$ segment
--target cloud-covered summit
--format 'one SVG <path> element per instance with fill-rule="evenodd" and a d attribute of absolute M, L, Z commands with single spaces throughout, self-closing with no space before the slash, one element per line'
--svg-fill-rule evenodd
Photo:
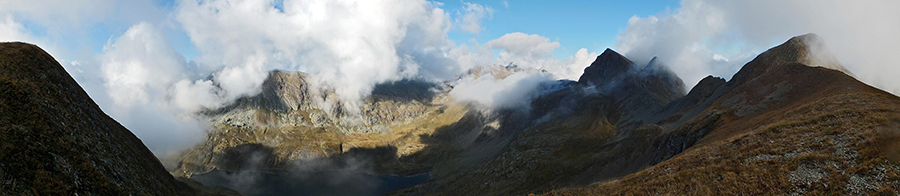
<path fill-rule="evenodd" d="M 894 10 L 900 6 L 900 2 L 887 0 L 863 2 L 847 1 L 819 1 L 811 0 L 789 1 L 766 0 L 758 1 L 734 1 L 682 0 L 680 8 L 648 16 L 634 16 L 628 20 L 628 25 L 619 35 L 615 48 L 626 56 L 640 64 L 658 56 L 691 87 L 707 75 L 728 77 L 737 72 L 741 66 L 770 47 L 782 43 L 784 38 L 814 32 L 827 42 L 828 50 L 851 72 L 857 75 L 860 80 L 893 93 L 900 93 L 900 84 L 893 75 L 900 72 L 900 62 L 892 55 L 900 53 L 900 39 L 895 38 L 900 31 L 900 13 Z"/>

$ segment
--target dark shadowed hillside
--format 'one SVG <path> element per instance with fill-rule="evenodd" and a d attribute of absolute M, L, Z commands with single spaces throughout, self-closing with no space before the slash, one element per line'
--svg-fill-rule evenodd
<path fill-rule="evenodd" d="M 23 43 L 0 43 L 0 182 L 0 195 L 215 195 L 236 193 L 223 189 L 203 188 L 197 183 L 186 184 L 177 180 L 165 170 L 157 158 L 129 131 L 102 111 L 54 58 L 36 46 Z"/>

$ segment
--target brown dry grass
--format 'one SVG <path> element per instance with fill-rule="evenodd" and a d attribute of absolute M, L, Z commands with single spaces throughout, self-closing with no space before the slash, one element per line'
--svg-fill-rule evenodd
<path fill-rule="evenodd" d="M 900 143 L 900 117 L 900 98 L 865 85 L 851 78 L 828 76 L 839 72 L 818 70 L 818 76 L 799 74 L 807 79 L 824 79 L 820 86 L 800 86 L 791 94 L 804 96 L 789 97 L 785 103 L 760 114 L 745 117 L 733 116 L 723 118 L 722 124 L 695 146 L 672 158 L 643 171 L 632 174 L 615 181 L 596 184 L 589 187 L 555 190 L 546 195 L 785 195 L 794 193 L 817 195 L 870 194 L 896 194 L 900 172 L 897 159 Z M 811 178 L 810 183 L 797 182 L 805 176 L 798 174 L 802 165 L 824 175 Z"/>

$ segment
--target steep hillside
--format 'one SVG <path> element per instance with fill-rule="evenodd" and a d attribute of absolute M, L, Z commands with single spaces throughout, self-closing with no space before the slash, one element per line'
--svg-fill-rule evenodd
<path fill-rule="evenodd" d="M 176 175 L 197 179 L 206 183 L 219 183 L 251 195 L 262 195 L 280 191 L 278 187 L 266 188 L 263 181 L 244 181 L 237 178 L 240 173 L 276 173 L 272 179 L 279 182 L 300 182 L 298 193 L 309 194 L 324 190 L 328 194 L 340 194 L 331 190 L 340 189 L 350 190 L 355 195 L 368 195 L 399 188 L 391 186 L 392 180 L 382 181 L 373 178 L 385 179 L 393 175 L 405 176 L 415 174 L 437 175 L 454 171 L 460 166 L 477 162 L 491 156 L 504 147 L 513 134 L 515 121 L 503 121 L 499 119 L 516 118 L 517 114 L 490 111 L 480 107 L 455 102 L 447 95 L 454 82 L 450 81 L 443 84 L 407 79 L 379 84 L 375 86 L 370 97 L 363 100 L 357 108 L 346 108 L 330 89 L 309 88 L 312 75 L 299 72 L 273 71 L 264 82 L 260 95 L 238 99 L 233 105 L 204 112 L 209 117 L 213 126 L 206 141 L 175 158 L 181 164 L 173 171 Z M 480 66 L 468 71 L 464 77 L 479 77 L 487 75 L 499 80 L 517 72 L 538 71 L 511 66 Z M 225 179 L 209 180 L 208 176 L 226 172 Z M 327 185 L 306 186 L 317 181 L 334 181 Z M 323 177 L 315 179 L 295 177 L 316 174 Z M 361 184 L 375 185 L 374 187 L 358 186 Z M 352 180 L 342 176 L 354 176 Z"/>
<path fill-rule="evenodd" d="M 857 81 L 822 47 L 822 39 L 812 33 L 792 38 L 783 44 L 768 50 L 746 65 L 726 84 L 705 79 L 693 90 L 709 92 L 709 97 L 715 100 L 710 106 L 669 132 L 653 145 L 660 150 L 661 157 L 671 157 L 647 169 L 610 182 L 601 183 L 581 188 L 564 189 L 552 191 L 547 195 L 644 195 L 677 194 L 681 195 L 758 194 L 792 195 L 799 194 L 825 195 L 896 194 L 900 187 L 900 104 L 900 98 Z"/>
<path fill-rule="evenodd" d="M 21 43 L 0 43 L 0 133 L 0 179 L 3 183 L 0 189 L 0 195 L 202 195 L 237 194 L 223 189 L 201 188 L 199 184 L 186 184 L 177 180 L 165 170 L 157 158 L 128 130 L 105 114 L 53 58 L 37 46 Z"/>
<path fill-rule="evenodd" d="M 524 126 L 512 127 L 499 126 L 500 130 L 513 129 L 515 134 L 501 151 L 483 161 L 461 167 L 445 175 L 436 175 L 432 180 L 408 189 L 397 191 L 397 195 L 514 195 L 548 191 L 563 187 L 585 185 L 599 181 L 613 179 L 646 168 L 656 157 L 656 149 L 652 146 L 654 139 L 664 131 L 660 125 L 644 125 L 662 118 L 658 115 L 667 104 L 684 96 L 684 85 L 678 77 L 654 62 L 640 69 L 629 60 L 613 50 L 607 50 L 585 69 L 585 73 L 575 85 L 569 85 L 564 89 L 542 96 L 532 101 L 532 110 L 529 115 L 516 118 Z M 506 123 L 515 119 L 499 119 Z"/>

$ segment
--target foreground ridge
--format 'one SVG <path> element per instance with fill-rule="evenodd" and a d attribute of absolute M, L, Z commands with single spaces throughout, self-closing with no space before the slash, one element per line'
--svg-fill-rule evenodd
<path fill-rule="evenodd" d="M 129 131 L 102 111 L 53 57 L 34 45 L 22 43 L 0 43 L 0 127 L 2 146 L 0 150 L 0 179 L 3 183 L 0 189 L 0 195 L 217 195 L 232 195 L 238 193 L 218 188 L 205 188 L 196 183 L 187 184 L 177 180 L 165 170 L 157 158 Z"/>

